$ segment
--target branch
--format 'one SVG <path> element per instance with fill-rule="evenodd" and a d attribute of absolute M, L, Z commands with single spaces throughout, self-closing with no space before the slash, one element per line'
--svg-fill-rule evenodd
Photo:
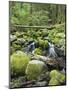
<path fill-rule="evenodd" d="M 49 26 L 29 26 L 17 25 L 12 25 L 12 27 L 24 28 L 45 28 L 50 29 L 55 27 L 51 25 Z"/>

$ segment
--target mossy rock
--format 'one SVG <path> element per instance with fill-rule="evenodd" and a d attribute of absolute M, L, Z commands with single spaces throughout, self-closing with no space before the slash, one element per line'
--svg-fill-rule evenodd
<path fill-rule="evenodd" d="M 50 82 L 49 80 L 49 85 L 60 85 L 59 81 L 57 79 L 53 78 L 51 78 Z"/>
<path fill-rule="evenodd" d="M 44 47 L 44 40 L 40 39 L 38 41 L 40 47 Z"/>
<path fill-rule="evenodd" d="M 52 70 L 50 73 L 50 78 L 54 78 L 53 77 L 55 78 L 60 75 L 59 71 L 56 70 Z"/>
<path fill-rule="evenodd" d="M 48 37 L 52 40 L 56 34 L 56 30 L 54 29 L 50 31 L 48 35 Z"/>
<path fill-rule="evenodd" d="M 17 37 L 20 36 L 20 32 L 17 31 L 15 34 Z"/>
<path fill-rule="evenodd" d="M 63 24 L 56 24 L 54 29 L 53 29 L 49 32 L 48 36 L 51 40 L 56 46 L 58 46 L 62 43 L 60 43 L 61 39 L 64 39 L 65 37 L 65 33 L 64 35 L 65 29 L 65 25 Z"/>
<path fill-rule="evenodd" d="M 48 48 L 48 41 L 46 40 L 39 39 L 38 42 L 40 47 L 44 48 Z"/>
<path fill-rule="evenodd" d="M 36 36 L 41 36 L 42 33 L 39 31 L 38 30 L 36 34 L 35 32 Z"/>
<path fill-rule="evenodd" d="M 60 40 L 60 39 L 55 37 L 52 41 L 54 44 L 59 46 Z"/>
<path fill-rule="evenodd" d="M 45 42 L 44 46 L 45 44 L 45 48 L 48 48 L 48 44 L 49 45 L 47 40 L 43 41 Z"/>
<path fill-rule="evenodd" d="M 23 35 L 23 38 L 26 40 L 29 38 L 25 35 Z"/>
<path fill-rule="evenodd" d="M 60 38 L 64 38 L 64 33 L 57 33 L 55 37 Z"/>
<path fill-rule="evenodd" d="M 65 74 L 60 72 L 61 71 L 56 70 L 52 70 L 50 73 L 50 77 L 51 79 L 54 78 L 57 80 L 58 80 L 58 82 L 62 84 L 63 83 L 65 82 Z"/>
<path fill-rule="evenodd" d="M 17 49 L 21 49 L 21 46 L 14 43 L 13 42 L 12 47 L 16 50 Z"/>
<path fill-rule="evenodd" d="M 25 74 L 25 72 L 27 65 L 30 60 L 30 57 L 26 54 L 24 52 L 18 51 L 14 53 L 13 53 L 10 58 L 11 62 L 10 60 L 11 68 L 11 74 L 12 76 L 21 75 Z"/>
<path fill-rule="evenodd" d="M 44 29 L 43 28 L 42 33 L 43 38 L 44 36 L 48 36 L 48 30 Z"/>
<path fill-rule="evenodd" d="M 34 54 L 38 55 L 42 55 L 42 50 L 39 48 L 37 48 L 34 50 Z"/>
<path fill-rule="evenodd" d="M 35 80 L 36 79 L 43 73 L 44 69 L 44 64 L 45 66 L 44 62 L 36 60 L 32 60 L 32 62 L 31 60 L 27 66 L 26 71 L 27 79 L 30 80 Z"/>
<path fill-rule="evenodd" d="M 59 32 L 64 32 L 65 30 L 65 23 L 61 23 L 63 24 L 57 24 L 55 25 L 55 29 Z"/>
<path fill-rule="evenodd" d="M 63 73 L 59 73 L 61 74 L 59 78 L 59 82 L 62 83 L 66 82 L 65 81 L 65 74 Z"/>

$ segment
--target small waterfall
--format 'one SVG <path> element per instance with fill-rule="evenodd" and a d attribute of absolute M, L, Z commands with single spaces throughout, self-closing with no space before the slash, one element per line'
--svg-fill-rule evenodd
<path fill-rule="evenodd" d="M 54 48 L 54 44 L 51 44 L 49 41 L 49 56 L 47 57 L 55 57 L 53 58 L 57 57 L 57 53 L 56 53 Z"/>
<path fill-rule="evenodd" d="M 32 52 L 35 48 L 35 42 L 30 43 L 27 47 L 26 47 L 24 51 L 27 53 Z"/>

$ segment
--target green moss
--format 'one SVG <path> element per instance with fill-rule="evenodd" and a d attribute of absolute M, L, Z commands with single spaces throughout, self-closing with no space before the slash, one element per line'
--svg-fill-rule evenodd
<path fill-rule="evenodd" d="M 38 30 L 36 34 L 35 32 L 36 36 L 41 36 L 42 33 L 39 31 Z"/>
<path fill-rule="evenodd" d="M 20 51 L 16 52 L 12 54 L 10 59 L 11 61 L 10 65 L 11 63 L 11 72 L 12 76 L 16 75 L 20 74 L 18 75 L 23 75 L 25 72 L 26 67 L 29 61 L 30 61 L 30 57 L 26 54 Z"/>
<path fill-rule="evenodd" d="M 47 29 L 43 29 L 42 32 L 42 36 L 47 36 L 48 34 L 48 30 Z"/>
<path fill-rule="evenodd" d="M 61 73 L 59 74 L 61 74 L 59 80 L 60 83 L 64 83 L 65 81 L 65 74 Z"/>
<path fill-rule="evenodd" d="M 43 47 L 48 48 L 48 41 L 46 40 L 39 39 L 38 42 L 40 47 L 45 48 Z"/>
<path fill-rule="evenodd" d="M 50 73 L 50 78 L 54 78 L 53 77 L 55 78 L 59 76 L 61 74 L 56 70 L 52 70 Z"/>
<path fill-rule="evenodd" d="M 21 47 L 21 46 L 14 43 L 13 42 L 12 47 L 15 49 L 20 49 Z"/>
<path fill-rule="evenodd" d="M 61 42 L 60 43 L 61 39 L 65 39 L 65 34 L 64 36 L 65 28 L 65 24 L 64 23 L 62 24 L 56 24 L 55 27 L 56 28 L 54 28 L 49 32 L 48 36 L 51 40 L 56 46 L 59 46 L 62 47 L 60 46 Z"/>
<path fill-rule="evenodd" d="M 37 37 L 37 38 L 38 43 L 41 39 L 42 41 L 42 37 Z"/>
<path fill-rule="evenodd" d="M 62 73 L 56 70 L 52 70 L 50 73 L 50 78 L 52 79 L 53 78 L 57 80 L 58 80 L 58 81 L 60 84 L 65 82 L 65 74 Z"/>
<path fill-rule="evenodd" d="M 57 25 L 56 23 L 55 28 L 58 32 L 64 32 L 65 30 L 65 23 L 61 23 L 63 24 L 59 24 Z"/>
<path fill-rule="evenodd" d="M 50 82 L 49 80 L 49 85 L 60 85 L 58 80 L 54 78 L 51 78 Z"/>
<path fill-rule="evenodd" d="M 27 78 L 30 80 L 34 80 L 38 78 L 38 76 L 40 76 L 42 74 L 43 70 L 44 66 L 43 68 L 44 64 L 42 61 L 34 60 L 32 60 L 32 62 L 31 60 L 27 66 L 26 71 Z"/>
<path fill-rule="evenodd" d="M 23 38 L 26 40 L 29 38 L 25 35 L 23 35 Z"/>
<path fill-rule="evenodd" d="M 39 44 L 40 46 L 44 45 L 44 41 L 41 39 L 39 39 Z"/>
<path fill-rule="evenodd" d="M 64 33 L 57 33 L 55 37 L 59 38 L 63 38 L 64 37 Z"/>
<path fill-rule="evenodd" d="M 59 45 L 60 39 L 55 37 L 52 41 L 55 45 Z"/>
<path fill-rule="evenodd" d="M 45 44 L 45 48 L 48 48 L 48 41 L 47 40 L 43 41 L 45 42 L 44 46 Z"/>
<path fill-rule="evenodd" d="M 20 34 L 21 33 L 17 32 L 14 34 L 18 37 Z"/>
<path fill-rule="evenodd" d="M 56 33 L 56 30 L 54 29 L 50 31 L 48 35 L 48 37 L 52 40 L 54 37 Z"/>
<path fill-rule="evenodd" d="M 55 37 L 52 41 L 55 45 L 61 48 L 61 47 L 65 47 L 65 40 L 61 38 L 62 39 L 58 38 Z M 64 49 L 63 48 L 63 50 L 64 50 Z"/>
<path fill-rule="evenodd" d="M 34 51 L 34 54 L 41 55 L 42 54 L 42 50 L 40 48 L 36 48 Z"/>

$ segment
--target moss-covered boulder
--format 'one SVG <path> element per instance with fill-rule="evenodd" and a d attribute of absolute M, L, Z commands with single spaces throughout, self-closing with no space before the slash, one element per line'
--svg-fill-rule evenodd
<path fill-rule="evenodd" d="M 53 78 L 51 78 L 49 82 L 49 85 L 60 85 L 59 81 L 57 79 Z"/>
<path fill-rule="evenodd" d="M 35 80 L 36 79 L 43 73 L 44 69 L 44 64 L 45 66 L 44 62 L 36 60 L 32 60 L 32 62 L 31 60 L 27 66 L 26 71 L 27 78 L 30 80 Z"/>
<path fill-rule="evenodd" d="M 13 53 L 10 58 L 11 70 L 11 74 L 12 76 L 21 75 L 25 74 L 25 72 L 27 65 L 30 60 L 30 57 L 26 54 L 24 52 L 18 51 L 14 53 Z"/>
<path fill-rule="evenodd" d="M 44 43 L 46 49 L 47 47 L 48 49 L 48 45 L 49 45 L 47 40 L 44 40 L 45 44 Z"/>
<path fill-rule="evenodd" d="M 38 55 L 42 55 L 42 50 L 40 48 L 36 48 L 33 52 L 34 52 L 34 54 Z"/>
<path fill-rule="evenodd" d="M 61 74 L 56 70 L 52 70 L 50 73 L 50 78 L 54 78 L 53 77 L 55 78 Z"/>
<path fill-rule="evenodd" d="M 44 40 L 40 39 L 38 41 L 40 47 L 43 47 L 44 45 Z"/>
<path fill-rule="evenodd" d="M 55 37 L 60 38 L 64 38 L 65 37 L 64 33 L 57 33 Z"/>
<path fill-rule="evenodd" d="M 60 72 L 61 71 L 53 70 L 50 72 L 50 77 L 51 79 L 55 79 L 55 81 L 57 81 L 61 84 L 65 82 L 65 74 Z M 52 81 L 53 80 L 50 80 L 50 84 Z"/>
<path fill-rule="evenodd" d="M 38 42 L 40 47 L 45 48 L 47 49 L 48 47 L 48 41 L 46 40 L 39 39 Z"/>
<path fill-rule="evenodd" d="M 55 45 L 59 46 L 60 40 L 59 38 L 55 37 L 54 37 L 52 41 Z"/>

